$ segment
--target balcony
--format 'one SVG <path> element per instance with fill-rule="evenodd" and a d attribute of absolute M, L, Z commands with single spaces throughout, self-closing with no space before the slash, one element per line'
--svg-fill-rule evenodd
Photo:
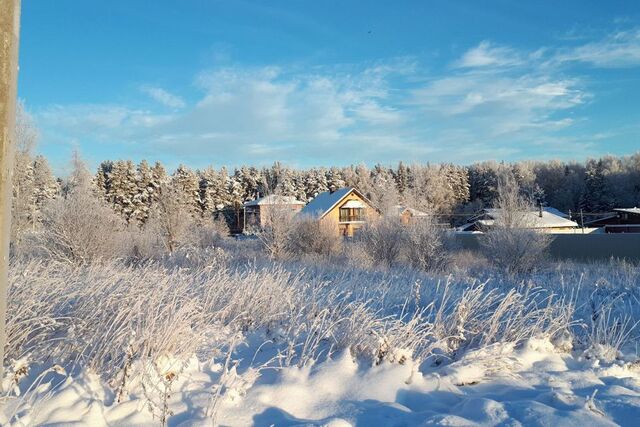
<path fill-rule="evenodd" d="M 365 222 L 365 213 L 363 208 L 341 208 L 339 214 L 339 223 L 354 223 Z"/>

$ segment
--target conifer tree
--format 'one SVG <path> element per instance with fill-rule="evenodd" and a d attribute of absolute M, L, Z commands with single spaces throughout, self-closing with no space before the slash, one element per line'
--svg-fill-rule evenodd
<path fill-rule="evenodd" d="M 195 218 L 200 216 L 200 208 L 201 204 L 200 195 L 200 180 L 195 172 L 183 165 L 179 165 L 179 166 L 171 177 L 171 184 L 175 191 L 176 197 L 178 197 L 178 203 L 183 206 L 184 211 L 189 213 Z"/>

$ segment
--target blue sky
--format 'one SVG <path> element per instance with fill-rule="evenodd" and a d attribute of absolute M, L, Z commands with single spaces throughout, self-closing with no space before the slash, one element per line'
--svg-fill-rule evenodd
<path fill-rule="evenodd" d="M 23 0 L 20 58 L 19 94 L 41 130 L 39 151 L 49 157 L 57 171 L 62 170 L 75 148 L 94 166 L 103 159 L 161 160 L 172 168 L 182 163 L 195 167 L 249 164 L 267 165 L 277 160 L 296 167 L 359 163 L 450 162 L 465 164 L 480 160 L 581 159 L 606 154 L 624 155 L 640 150 L 640 3 L 633 1 L 358 1 L 261 1 Z"/>

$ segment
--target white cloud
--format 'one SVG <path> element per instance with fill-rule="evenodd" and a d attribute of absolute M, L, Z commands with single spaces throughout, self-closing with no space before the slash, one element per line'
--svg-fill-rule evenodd
<path fill-rule="evenodd" d="M 547 75 L 538 76 L 529 74 L 522 74 L 511 76 L 499 76 L 482 74 L 467 74 L 435 80 L 426 86 L 414 91 L 413 102 L 425 110 L 426 114 L 442 116 L 451 121 L 458 121 L 468 124 L 482 122 L 482 129 L 494 135 L 515 132 L 524 129 L 543 126 L 551 122 L 549 116 L 576 106 L 584 102 L 588 95 L 577 87 L 577 81 L 556 79 Z"/>
<path fill-rule="evenodd" d="M 523 60 L 521 56 L 516 50 L 507 47 L 494 45 L 488 41 L 482 41 L 478 46 L 467 51 L 454 65 L 459 68 L 499 67 L 513 66 L 522 64 Z"/>
<path fill-rule="evenodd" d="M 635 29 L 617 32 L 608 36 L 601 40 L 584 44 L 575 48 L 562 50 L 554 59 L 558 62 L 567 62 L 574 61 L 588 63 L 594 66 L 604 68 L 616 68 L 635 67 L 640 66 L 640 29 L 636 28 Z"/>
<path fill-rule="evenodd" d="M 180 97 L 173 94 L 164 89 L 159 87 L 149 86 L 142 86 L 141 91 L 149 96 L 156 101 L 165 106 L 170 108 L 177 109 L 184 108 L 186 104 L 184 100 Z"/>

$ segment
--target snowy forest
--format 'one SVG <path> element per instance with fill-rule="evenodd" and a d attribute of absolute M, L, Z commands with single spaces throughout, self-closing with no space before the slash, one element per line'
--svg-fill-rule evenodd
<path fill-rule="evenodd" d="M 294 169 L 276 162 L 269 167 L 242 166 L 229 171 L 226 167 L 195 170 L 181 164 L 173 173 L 159 162 L 152 165 L 144 160 L 137 164 L 129 160 L 106 160 L 101 163 L 92 178 L 93 193 L 105 201 L 129 223 L 144 223 L 163 189 L 168 187 L 187 211 L 196 218 L 214 218 L 223 212 L 231 222 L 234 212 L 245 202 L 269 194 L 292 196 L 305 202 L 333 186 L 337 188 L 348 186 L 356 188 L 382 209 L 397 203 L 436 214 L 455 225 L 481 208 L 492 206 L 495 202 L 500 176 L 507 173 L 515 178 L 520 189 L 534 200 L 566 212 L 602 213 L 616 207 L 640 206 L 640 152 L 626 157 L 607 156 L 582 162 L 552 160 L 509 163 L 490 161 L 465 166 L 452 164 L 411 164 L 401 162 L 394 166 L 378 164 L 372 167 L 363 164 L 341 167 Z M 47 201 L 68 193 L 69 180 L 54 176 L 45 157 L 33 154 L 38 132 L 30 116 L 22 110 L 18 122 L 19 150 L 16 157 L 14 188 L 14 212 L 21 212 L 14 219 L 14 227 L 18 232 L 37 225 L 41 219 L 40 213 Z"/>

